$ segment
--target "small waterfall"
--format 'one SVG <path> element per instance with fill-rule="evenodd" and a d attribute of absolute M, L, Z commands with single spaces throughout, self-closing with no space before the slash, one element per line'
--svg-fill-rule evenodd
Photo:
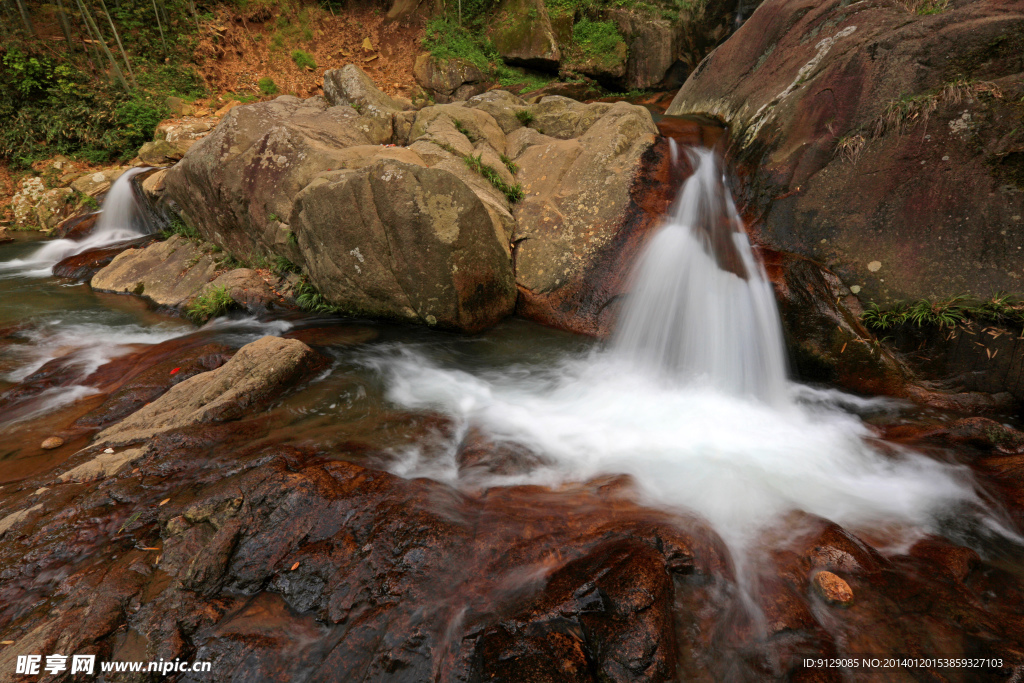
<path fill-rule="evenodd" d="M 650 241 L 635 268 L 633 290 L 625 306 L 614 340 L 615 351 L 642 369 L 679 383 L 704 382 L 731 394 L 753 396 L 774 404 L 786 397 L 786 362 L 778 313 L 772 289 L 761 264 L 756 259 L 714 153 L 706 150 L 688 150 L 696 170 L 683 185 L 673 215 Z"/>
<path fill-rule="evenodd" d="M 26 258 L 0 263 L 0 272 L 6 271 L 33 277 L 48 277 L 53 266 L 67 257 L 90 249 L 107 246 L 115 243 L 137 238 L 149 233 L 149 227 L 132 185 L 132 180 L 136 175 L 148 171 L 149 167 L 128 169 L 114 182 L 101 207 L 101 213 L 91 234 L 83 240 L 59 239 L 48 242 Z"/>

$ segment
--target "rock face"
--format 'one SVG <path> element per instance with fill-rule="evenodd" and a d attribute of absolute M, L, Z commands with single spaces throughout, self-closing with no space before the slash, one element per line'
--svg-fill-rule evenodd
<path fill-rule="evenodd" d="M 653 177 L 668 160 L 666 147 L 653 150 L 657 131 L 647 111 L 625 103 L 584 105 L 562 97 L 547 97 L 532 108 L 534 122 L 509 136 L 509 146 L 520 169 L 518 176 L 526 197 L 515 206 L 516 229 L 514 234 L 516 274 L 520 295 L 518 313 L 553 326 L 593 335 L 607 335 L 613 325 L 615 309 L 609 305 L 625 289 L 628 272 L 643 234 L 657 223 L 678 188 L 666 176 L 663 183 L 654 183 Z"/>
<path fill-rule="evenodd" d="M 852 4 L 842 1 L 771 0 L 765 4 L 689 78 L 668 113 L 703 113 L 728 122 L 734 138 L 729 153 L 750 186 L 745 201 L 749 214 L 763 217 L 760 235 L 770 246 L 806 255 L 831 267 L 848 286 L 860 288 L 867 299 L 881 301 L 967 294 L 986 298 L 996 292 L 1021 290 L 1020 248 L 1024 246 L 1024 129 L 1017 124 L 1024 113 L 1024 9 L 993 0 L 951 3 L 942 13 L 914 13 L 902 5 Z"/>
<path fill-rule="evenodd" d="M 343 302 L 354 313 L 379 317 L 397 317 L 462 330 L 479 331 L 512 313 L 516 299 L 515 281 L 500 224 L 496 225 L 483 202 L 466 184 L 447 171 L 391 160 L 380 160 L 359 171 L 343 171 L 317 178 L 296 197 L 293 222 L 309 275 L 329 301 Z"/>
<path fill-rule="evenodd" d="M 792 254 L 761 248 L 758 252 L 774 288 L 793 371 L 803 380 L 836 384 L 866 394 L 905 395 L 905 388 L 912 375 L 909 369 L 880 346 L 859 320 L 859 304 L 834 273 L 808 259 Z"/>
<path fill-rule="evenodd" d="M 294 196 L 318 174 L 330 169 L 342 167 L 344 148 L 356 145 L 377 145 L 389 140 L 392 132 L 390 119 L 360 115 L 350 107 L 329 107 L 320 97 L 304 100 L 284 95 L 271 102 L 237 107 L 228 112 L 214 132 L 194 145 L 179 164 L 170 169 L 165 178 L 165 193 L 207 238 L 247 263 L 277 252 L 297 259 L 287 224 Z"/>

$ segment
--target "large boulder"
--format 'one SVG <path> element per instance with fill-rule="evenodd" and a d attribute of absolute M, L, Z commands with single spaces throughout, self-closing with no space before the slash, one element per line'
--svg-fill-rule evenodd
<path fill-rule="evenodd" d="M 849 3 L 844 0 L 769 0 L 691 76 L 672 103 L 668 113 L 702 113 L 727 121 L 733 136 L 729 155 L 749 181 L 743 201 L 749 214 L 764 216 L 759 235 L 769 245 L 808 256 L 831 267 L 852 290 L 873 301 L 945 297 L 964 293 L 986 298 L 998 290 L 1021 291 L 1021 250 L 1024 246 L 1024 125 L 1024 9 L 1018 4 L 989 0 L 951 2 L 941 13 L 913 12 L 906 4 Z"/>
<path fill-rule="evenodd" d="M 217 265 L 212 256 L 199 244 L 179 236 L 173 236 L 169 239 L 144 247 L 124 250 L 92 277 L 91 285 L 94 290 L 133 294 L 146 297 L 158 305 L 173 307 L 184 305 L 216 276 Z"/>
<path fill-rule="evenodd" d="M 401 105 L 378 89 L 372 80 L 360 67 L 354 64 L 349 64 L 340 69 L 332 69 L 325 72 L 323 82 L 324 96 L 331 106 L 351 106 L 362 114 L 389 117 L 392 113 L 404 109 Z"/>
<path fill-rule="evenodd" d="M 561 52 L 545 4 L 542 0 L 502 0 L 496 8 L 496 15 L 488 35 L 506 63 L 538 69 L 557 70 L 561 57 Z"/>
<path fill-rule="evenodd" d="M 326 366 L 328 361 L 299 340 L 266 336 L 243 347 L 224 366 L 197 375 L 172 387 L 158 399 L 144 406 L 121 421 L 99 433 L 92 448 L 118 446 L 145 441 L 162 432 L 207 422 L 222 422 L 239 418 L 265 405 L 279 396 L 280 392 Z"/>
<path fill-rule="evenodd" d="M 354 314 L 406 319 L 468 331 L 479 331 L 513 312 L 516 290 L 504 232 L 479 197 L 464 182 L 445 170 L 391 160 L 380 160 L 358 171 L 340 171 L 317 178 L 297 196 L 293 222 L 311 279 L 320 285 L 323 296 Z"/>
<path fill-rule="evenodd" d="M 614 322 L 616 308 L 609 305 L 625 290 L 630 264 L 646 231 L 656 224 L 677 189 L 668 182 L 655 182 L 650 174 L 668 163 L 667 145 L 654 149 L 657 130 L 647 109 L 625 103 L 582 105 L 551 96 L 532 109 L 538 112 L 530 128 L 522 128 L 509 135 L 509 153 L 520 167 L 517 176 L 526 197 L 515 206 L 516 229 L 514 234 L 516 274 L 520 295 L 517 311 L 522 315 L 556 327 L 598 336 L 608 335 Z M 536 130 L 542 126 L 547 136 Z"/>
<path fill-rule="evenodd" d="M 321 98 L 301 99 L 283 96 L 269 102 L 237 107 L 227 113 L 215 131 L 192 146 L 184 158 L 166 174 L 164 194 L 205 237 L 245 262 L 254 262 L 269 255 L 281 255 L 300 264 L 302 256 L 293 246 L 294 238 L 288 224 L 295 195 L 319 174 L 342 166 L 347 148 L 362 145 L 378 145 L 390 141 L 392 130 L 391 119 L 360 114 L 349 106 L 330 107 Z"/>
<path fill-rule="evenodd" d="M 436 57 L 424 52 L 417 58 L 414 64 L 413 74 L 417 82 L 437 103 L 448 103 L 467 99 L 483 92 L 487 89 L 487 80 L 482 71 L 469 61 L 457 58 L 446 59 Z"/>
<path fill-rule="evenodd" d="M 668 20 L 644 11 L 633 9 L 617 9 L 609 12 L 609 16 L 625 39 L 628 47 L 628 55 L 624 86 L 626 90 L 639 90 L 651 88 L 661 82 L 672 67 L 676 60 L 676 27 Z"/>

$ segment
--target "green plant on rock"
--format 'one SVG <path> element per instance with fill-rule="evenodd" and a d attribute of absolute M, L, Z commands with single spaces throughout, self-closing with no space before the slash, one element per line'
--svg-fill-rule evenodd
<path fill-rule="evenodd" d="M 468 155 L 463 157 L 464 161 L 469 168 L 482 176 L 486 179 L 495 187 L 504 194 L 510 203 L 515 203 L 521 200 L 524 195 L 522 188 L 518 183 L 511 185 L 505 182 L 501 177 L 497 170 L 482 161 L 482 154 L 476 156 Z"/>
<path fill-rule="evenodd" d="M 476 140 L 475 136 L 471 132 L 460 120 L 456 119 L 452 119 L 452 122 L 457 131 L 466 137 L 471 142 L 475 142 Z"/>
<path fill-rule="evenodd" d="M 520 109 L 515 112 L 516 117 L 524 126 L 528 126 L 534 121 L 534 116 L 530 110 L 523 108 L 525 109 Z"/>
<path fill-rule="evenodd" d="M 573 26 L 573 40 L 586 57 L 607 61 L 615 60 L 615 53 L 618 45 L 624 41 L 615 24 L 609 21 L 594 21 L 587 18 L 583 18 Z"/>
<path fill-rule="evenodd" d="M 200 232 L 195 228 L 187 224 L 183 218 L 179 215 L 174 215 L 165 229 L 161 231 L 160 235 L 162 239 L 167 239 L 175 235 L 183 237 L 192 241 L 198 241 L 202 239 Z"/>
<path fill-rule="evenodd" d="M 296 286 L 296 303 L 304 310 L 308 312 L 320 314 L 337 314 L 343 311 L 341 308 L 329 303 L 317 289 L 304 276 Z"/>
<path fill-rule="evenodd" d="M 518 172 L 519 168 L 517 164 L 512 160 L 504 154 L 500 154 L 500 158 L 502 162 L 513 176 Z"/>
<path fill-rule="evenodd" d="M 278 93 L 278 87 L 271 77 L 263 77 L 258 80 L 258 86 L 261 92 L 265 95 L 272 95 Z"/>
<path fill-rule="evenodd" d="M 279 275 L 284 275 L 288 273 L 300 273 L 300 268 L 284 256 L 276 256 L 273 263 L 272 270 Z"/>
<path fill-rule="evenodd" d="M 223 315 L 237 306 L 226 287 L 216 287 L 205 292 L 196 297 L 186 308 L 186 315 L 194 324 L 201 325 L 213 318 Z"/>

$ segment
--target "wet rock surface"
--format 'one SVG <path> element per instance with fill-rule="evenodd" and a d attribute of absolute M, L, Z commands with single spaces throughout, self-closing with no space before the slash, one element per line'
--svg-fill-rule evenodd
<path fill-rule="evenodd" d="M 804 658 L 877 655 L 1002 657 L 1016 663 L 1024 651 L 1020 582 L 991 559 L 937 537 L 925 537 L 902 551 L 877 552 L 880 541 L 808 515 L 794 514 L 754 544 L 756 575 L 747 577 L 758 612 L 739 591 L 733 559 L 718 536 L 699 520 L 653 510 L 634 503 L 629 477 L 606 478 L 550 489 L 534 486 L 474 487 L 473 472 L 510 474 L 537 466 L 539 456 L 471 433 L 464 437 L 457 456 L 468 487 L 396 476 L 378 469 L 393 460 L 370 429 L 330 447 L 283 443 L 274 412 L 265 409 L 323 367 L 323 358 L 297 339 L 263 338 L 236 351 L 195 334 L 112 361 L 90 379 L 107 397 L 76 422 L 78 429 L 106 428 L 88 448 L 73 440 L 61 461 L 0 487 L 0 639 L 14 641 L 0 650 L 0 667 L 13 665 L 18 655 L 54 650 L 123 660 L 180 659 L 213 661 L 213 674 L 179 674 L 174 680 L 347 680 L 540 681 L 805 680 Z M 1024 514 L 1024 436 L 996 421 L 972 418 L 943 423 L 940 431 L 900 426 L 887 435 L 905 444 L 951 444 L 999 494 L 1014 517 Z M 294 334 L 326 350 L 368 340 L 365 329 L 335 326 L 297 330 Z M 402 414 L 386 418 L 424 425 L 417 439 L 452 428 L 441 416 Z M 1001 680 L 1002 672 L 986 670 L 979 679 L 944 668 L 947 680 Z M 215 421 L 177 420 L 199 410 Z"/>
<path fill-rule="evenodd" d="M 1019 6 L 998 2 L 952 2 L 939 13 L 918 12 L 909 4 L 850 3 L 840 0 L 811 4 L 798 0 L 765 3 L 690 78 L 667 111 L 672 114 L 700 113 L 720 118 L 731 126 L 733 141 L 728 154 L 748 181 L 744 199 L 749 214 L 763 217 L 759 230 L 766 244 L 821 261 L 871 301 L 911 300 L 968 294 L 984 298 L 1000 291 L 1019 291 L 1019 248 L 1024 240 L 1024 197 L 1020 181 L 1024 130 L 1017 125 L 1022 112 L 1024 16 Z"/>

